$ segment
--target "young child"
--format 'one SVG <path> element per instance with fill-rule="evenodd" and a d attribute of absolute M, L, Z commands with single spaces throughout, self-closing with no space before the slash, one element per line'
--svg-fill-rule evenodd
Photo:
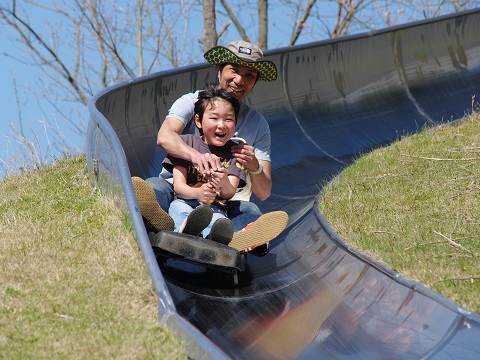
<path fill-rule="evenodd" d="M 173 174 L 175 200 L 170 204 L 169 215 L 173 218 L 176 231 L 204 237 L 227 245 L 232 240 L 233 232 L 233 226 L 226 213 L 225 203 L 235 195 L 237 188 L 245 185 L 246 175 L 243 165 L 237 163 L 235 158 L 232 154 L 231 147 L 236 144 L 229 139 L 234 135 L 240 105 L 239 101 L 232 94 L 217 86 L 211 85 L 200 92 L 195 107 L 195 124 L 199 130 L 200 136 L 191 134 L 181 135 L 183 141 L 203 154 L 208 153 L 216 154 L 221 160 L 222 166 L 215 172 L 208 176 L 199 172 L 197 167 L 191 162 L 168 155 L 164 160 L 163 164 L 164 168 Z"/>

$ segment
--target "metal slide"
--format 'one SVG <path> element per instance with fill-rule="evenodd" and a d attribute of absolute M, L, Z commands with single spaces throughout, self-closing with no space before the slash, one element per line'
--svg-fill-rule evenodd
<path fill-rule="evenodd" d="M 480 9 L 366 34 L 269 51 L 265 55 L 279 67 L 279 79 L 274 83 L 258 83 L 248 101 L 267 117 L 272 133 L 273 195 L 259 207 L 264 211 L 283 209 L 290 215 L 289 227 L 271 243 L 271 251 L 264 257 L 249 255 L 247 270 L 239 275 L 239 285 L 235 288 L 229 275 L 171 259 L 161 271 L 153 253 L 139 212 L 130 177 L 134 175 L 145 178 L 158 175 L 164 154 L 155 144 L 156 134 L 170 106 L 180 95 L 198 89 L 215 80 L 214 70 L 205 63 L 150 75 L 108 88 L 93 98 L 89 106 L 91 116 L 87 136 L 87 157 L 91 173 L 104 191 L 117 199 L 120 206 L 129 211 L 141 249 L 158 295 L 160 321 L 184 340 L 186 348 L 194 358 L 275 359 L 476 359 L 480 358 L 480 316 L 469 312 L 443 297 L 379 264 L 353 249 L 335 235 L 317 210 L 316 200 L 323 184 L 351 163 L 358 154 L 389 143 L 402 135 L 414 132 L 424 126 L 459 119 L 472 108 L 472 97 L 480 95 Z"/>

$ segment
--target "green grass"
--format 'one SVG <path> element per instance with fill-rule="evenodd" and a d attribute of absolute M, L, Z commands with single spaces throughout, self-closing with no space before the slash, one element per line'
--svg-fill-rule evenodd
<path fill-rule="evenodd" d="M 168 330 L 161 327 L 158 320 L 156 295 L 129 221 L 108 198 L 92 193 L 92 186 L 84 173 L 85 156 L 59 161 L 45 169 L 8 177 L 0 181 L 0 264 L 0 349 L 1 357 L 10 359 L 83 358 L 147 359 L 154 358 L 186 359 L 183 349 Z"/>
<path fill-rule="evenodd" d="M 479 265 L 480 221 L 480 114 L 474 114 L 464 121 L 451 126 L 440 126 L 400 140 L 388 147 L 376 150 L 360 158 L 325 188 L 320 204 L 320 210 L 334 230 L 349 244 L 398 272 L 425 285 L 473 312 L 480 313 L 480 269 Z"/>

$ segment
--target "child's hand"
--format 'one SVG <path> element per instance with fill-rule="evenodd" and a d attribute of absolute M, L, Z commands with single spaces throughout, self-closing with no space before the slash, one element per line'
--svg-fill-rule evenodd
<path fill-rule="evenodd" d="M 228 171 L 227 169 L 223 167 L 219 167 L 217 171 L 210 174 L 209 181 L 209 183 L 213 185 L 216 190 L 216 191 L 220 192 L 222 188 L 227 186 L 230 185 L 229 179 L 228 176 Z"/>
<path fill-rule="evenodd" d="M 217 194 L 215 188 L 212 184 L 208 183 L 204 183 L 201 187 L 197 188 L 197 195 L 196 199 L 200 202 L 206 205 L 210 205 L 215 199 Z"/>

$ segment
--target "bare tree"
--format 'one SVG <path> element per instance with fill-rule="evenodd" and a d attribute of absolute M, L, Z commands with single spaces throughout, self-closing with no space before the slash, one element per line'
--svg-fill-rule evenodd
<path fill-rule="evenodd" d="M 11 121 L 12 134 L 7 142 L 13 149 L 9 153 L 16 155 L 25 151 L 25 161 L 18 162 L 22 168 L 28 160 L 35 167 L 48 161 L 44 160 L 55 155 L 42 153 L 39 141 L 44 138 L 49 143 L 42 148 L 60 155 L 65 152 L 68 138 L 62 134 L 74 132 L 82 138 L 85 132 L 87 115 L 85 106 L 79 110 L 98 91 L 112 84 L 159 70 L 175 67 L 193 61 L 198 49 L 191 46 L 191 41 L 188 37 L 190 14 L 195 8 L 196 0 L 176 1 L 137 0 L 120 4 L 105 0 L 62 0 L 40 1 L 4 0 L 0 5 L 0 24 L 14 36 L 13 41 L 24 56 L 19 57 L 17 52 L 3 51 L 2 55 L 21 61 L 27 67 L 37 69 L 40 73 L 36 79 L 29 80 L 26 91 L 18 94 L 18 98 L 23 97 L 29 99 L 30 103 L 37 101 L 38 109 L 35 119 L 27 119 L 22 115 L 15 121 Z M 17 101 L 19 115 L 25 102 Z M 44 111 L 47 104 L 50 111 Z M 45 133 L 40 139 L 38 133 Z M 54 144 L 62 144 L 58 149 Z"/>
<path fill-rule="evenodd" d="M 335 23 L 330 34 L 330 37 L 333 38 L 343 35 L 347 35 L 349 27 L 354 17 L 364 2 L 364 0 L 360 0 L 356 2 L 353 0 L 339 0 L 338 3 Z"/>
<path fill-rule="evenodd" d="M 258 0 L 258 38 L 258 46 L 262 49 L 268 49 L 268 0 Z"/>
<path fill-rule="evenodd" d="M 184 52 L 187 48 L 184 40 L 187 36 L 189 15 L 194 4 L 184 2 L 172 4 L 156 1 L 138 0 L 132 3 L 127 3 L 124 9 L 109 1 L 91 0 L 54 0 L 47 5 L 36 1 L 22 2 L 23 7 L 19 7 L 19 2 L 13 1 L 8 5 L 0 5 L 0 20 L 10 28 L 22 42 L 32 64 L 38 67 L 54 85 L 49 93 L 56 94 L 55 102 L 68 94 L 68 100 L 86 104 L 93 93 L 113 83 L 142 75 L 160 67 L 177 67 L 184 63 L 189 55 Z M 28 13 L 40 12 L 44 15 L 42 24 L 31 22 Z"/>
<path fill-rule="evenodd" d="M 223 6 L 227 13 L 228 18 L 234 23 L 235 27 L 239 33 L 241 38 L 247 42 L 251 42 L 251 41 L 244 27 L 242 26 L 241 21 L 242 19 L 236 15 L 236 14 L 229 5 L 226 0 L 221 0 L 221 2 Z M 241 7 L 238 12 L 239 14 L 241 9 Z"/>
<path fill-rule="evenodd" d="M 53 0 L 46 2 L 12 0 L 0 5 L 0 21 L 11 29 L 24 46 L 29 55 L 29 62 L 40 69 L 44 75 L 39 81 L 43 87 L 41 94 L 50 93 L 58 107 L 58 99 L 86 104 L 93 93 L 111 84 L 165 68 L 177 67 L 196 60 L 200 50 L 204 51 L 216 45 L 220 37 L 231 36 L 233 30 L 228 27 L 232 22 L 241 39 L 251 42 L 257 30 L 258 42 L 262 48 L 268 49 L 269 32 L 280 26 L 282 32 L 292 31 L 290 35 L 281 46 L 296 44 L 304 38 L 314 40 L 329 37 L 335 37 L 395 24 L 401 19 L 414 20 L 414 16 L 435 16 L 443 14 L 447 10 L 456 11 L 480 2 L 476 0 L 467 1 L 395 0 L 386 1 L 372 0 L 308 0 L 276 0 L 273 7 L 265 0 L 230 1 L 221 0 L 224 13 L 215 10 L 215 0 L 204 0 L 202 8 L 204 19 L 204 35 L 191 38 L 191 25 L 197 3 L 193 0 L 178 2 L 174 0 L 138 0 L 119 4 L 104 0 Z M 283 15 L 282 23 L 273 23 L 273 29 L 268 29 L 269 13 L 272 8 Z M 28 13 L 43 13 L 43 23 L 31 22 Z M 203 43 L 203 50 L 190 46 L 199 40 Z M 216 23 L 222 26 L 217 35 Z"/>
<path fill-rule="evenodd" d="M 202 40 L 204 48 L 204 52 L 208 51 L 208 50 L 217 45 L 218 36 L 217 35 L 216 29 L 215 4 L 215 0 L 204 0 L 203 3 L 204 30 L 204 34 Z"/>
<path fill-rule="evenodd" d="M 296 23 L 296 28 L 294 29 L 294 33 L 290 41 L 289 40 L 289 45 L 294 45 L 297 41 L 300 34 L 303 28 L 304 28 L 308 18 L 309 18 L 311 10 L 315 4 L 317 0 L 309 0 L 308 4 L 305 10 L 304 11 L 303 16 Z"/>
<path fill-rule="evenodd" d="M 270 4 L 269 11 L 283 16 L 276 16 L 269 26 L 269 33 L 282 34 L 283 43 L 276 42 L 273 46 L 282 46 L 319 40 L 374 30 L 411 21 L 435 17 L 462 10 L 471 9 L 480 5 L 480 0 L 443 0 L 437 1 L 423 0 L 289 0 L 278 0 Z"/>

